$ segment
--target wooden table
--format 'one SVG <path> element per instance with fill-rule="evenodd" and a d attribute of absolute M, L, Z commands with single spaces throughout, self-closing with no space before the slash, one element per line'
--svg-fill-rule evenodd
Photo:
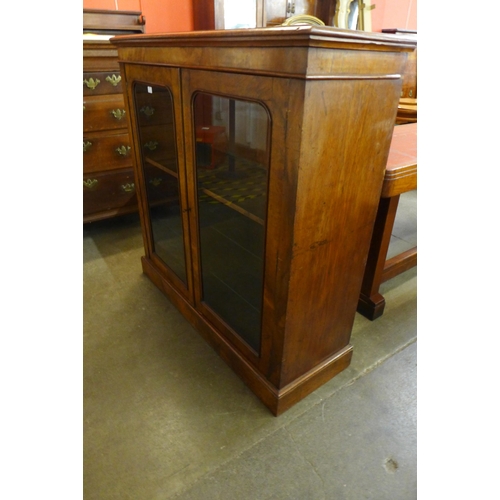
<path fill-rule="evenodd" d="M 365 271 L 357 311 L 369 319 L 374 320 L 382 315 L 385 307 L 385 298 L 379 293 L 379 288 L 382 283 L 417 265 L 417 246 L 387 260 L 386 259 L 398 205 L 401 194 L 417 189 L 417 123 L 395 126 L 391 143 L 381 196 Z"/>

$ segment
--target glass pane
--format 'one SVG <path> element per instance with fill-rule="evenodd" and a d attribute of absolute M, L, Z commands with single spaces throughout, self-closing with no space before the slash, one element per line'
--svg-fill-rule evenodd
<path fill-rule="evenodd" d="M 194 107 L 196 139 L 196 164 L 203 301 L 256 351 L 260 349 L 263 279 L 263 263 L 267 198 L 269 117 L 265 108 L 257 103 L 231 99 L 200 93 L 195 96 Z"/>
<path fill-rule="evenodd" d="M 134 91 L 142 159 L 142 164 L 145 180 L 153 241 L 154 252 L 186 285 L 186 263 L 183 239 L 183 231 L 179 191 L 177 156 L 175 140 L 173 105 L 171 93 L 167 88 L 152 85 L 136 84 Z"/>

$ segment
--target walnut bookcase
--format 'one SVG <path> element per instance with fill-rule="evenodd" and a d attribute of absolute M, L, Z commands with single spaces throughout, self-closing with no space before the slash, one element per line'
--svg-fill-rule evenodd
<path fill-rule="evenodd" d="M 290 27 L 114 37 L 111 41 L 117 48 L 135 154 L 135 171 L 145 250 L 142 270 L 162 290 L 211 345 L 275 415 L 279 415 L 348 366 L 352 355 L 350 337 L 381 190 L 402 84 L 401 76 L 408 53 L 415 49 L 414 42 L 384 35 L 331 28 Z M 205 139 L 202 131 L 217 130 L 218 141 Z M 154 183 L 164 186 L 161 197 L 151 195 Z M 154 109 L 148 118 L 143 110 Z M 152 152 L 145 145 L 157 144 Z"/>

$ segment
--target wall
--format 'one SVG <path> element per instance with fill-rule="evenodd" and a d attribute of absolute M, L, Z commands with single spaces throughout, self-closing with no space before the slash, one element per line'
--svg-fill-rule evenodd
<path fill-rule="evenodd" d="M 185 31 L 190 31 L 194 29 L 193 18 L 193 3 L 200 4 L 199 0 L 83 0 L 83 8 L 118 10 L 140 10 L 146 18 L 146 33 Z M 395 28 L 417 30 L 417 0 L 370 0 L 375 7 L 371 12 L 372 20 L 372 31 L 380 31 L 384 28 Z"/>
<path fill-rule="evenodd" d="M 370 0 L 375 7 L 371 12 L 372 22 L 372 31 L 379 32 L 384 28 L 395 28 L 413 30 L 417 30 L 417 0 Z"/>
<path fill-rule="evenodd" d="M 83 0 L 83 8 L 113 10 L 128 10 L 141 11 L 146 19 L 146 33 L 189 31 L 193 31 L 193 12 L 191 0 Z"/>

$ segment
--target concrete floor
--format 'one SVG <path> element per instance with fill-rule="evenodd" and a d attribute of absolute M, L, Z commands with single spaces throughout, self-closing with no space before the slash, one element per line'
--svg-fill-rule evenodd
<path fill-rule="evenodd" d="M 169 301 L 141 272 L 142 238 L 137 214 L 84 225 L 84 500 L 153 500 L 174 499 L 199 500 L 334 499 L 404 500 L 417 498 L 416 389 L 417 355 L 417 268 L 412 269 L 384 284 L 381 290 L 387 301 L 384 316 L 372 322 L 357 314 L 352 335 L 354 354 L 350 367 L 278 418 L 274 417 L 194 330 Z M 416 245 L 416 191 L 402 196 L 389 255 Z"/>

